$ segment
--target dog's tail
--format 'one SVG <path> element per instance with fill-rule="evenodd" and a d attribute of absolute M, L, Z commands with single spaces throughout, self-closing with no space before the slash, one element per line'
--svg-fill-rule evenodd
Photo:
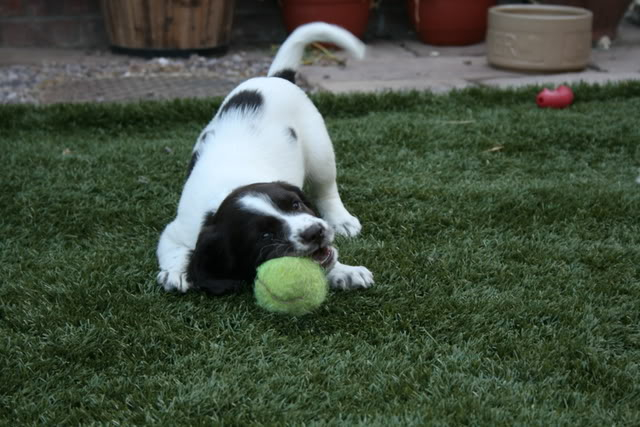
<path fill-rule="evenodd" d="M 268 72 L 268 76 L 273 77 L 281 77 L 295 83 L 295 74 L 301 62 L 305 47 L 310 43 L 315 42 L 325 42 L 333 44 L 345 50 L 352 56 L 358 59 L 364 58 L 366 48 L 364 44 L 356 37 L 348 31 L 338 26 L 321 22 L 316 22 L 300 26 L 287 38 L 278 51 Z"/>

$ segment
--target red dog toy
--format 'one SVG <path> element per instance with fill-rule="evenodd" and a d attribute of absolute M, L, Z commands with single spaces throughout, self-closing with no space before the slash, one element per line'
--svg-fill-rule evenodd
<path fill-rule="evenodd" d="M 565 85 L 561 85 L 555 90 L 544 89 L 537 95 L 536 100 L 537 105 L 543 108 L 547 107 L 554 108 L 564 108 L 570 105 L 573 101 L 574 95 L 571 89 Z"/>

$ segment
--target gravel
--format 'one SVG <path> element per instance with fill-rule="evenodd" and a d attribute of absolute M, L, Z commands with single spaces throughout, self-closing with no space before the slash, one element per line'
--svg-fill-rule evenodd
<path fill-rule="evenodd" d="M 146 59 L 110 54 L 106 52 L 92 52 L 71 60 L 67 57 L 57 61 L 55 54 L 51 54 L 39 63 L 0 66 L 0 103 L 25 103 L 38 104 L 42 103 L 41 95 L 49 89 L 62 84 L 77 81 L 113 78 L 150 77 L 159 77 L 194 76 L 242 81 L 251 77 L 265 75 L 272 60 L 272 53 L 266 51 L 246 51 L 242 50 L 233 52 L 221 57 L 205 57 L 194 55 L 188 58 L 161 58 Z"/>

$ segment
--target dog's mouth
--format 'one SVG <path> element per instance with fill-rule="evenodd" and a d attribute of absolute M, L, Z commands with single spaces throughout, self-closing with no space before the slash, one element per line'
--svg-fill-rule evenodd
<path fill-rule="evenodd" d="M 313 252 L 310 256 L 310 258 L 324 268 L 327 268 L 333 263 L 335 255 L 333 248 L 329 246 L 325 247 L 322 247 Z"/>

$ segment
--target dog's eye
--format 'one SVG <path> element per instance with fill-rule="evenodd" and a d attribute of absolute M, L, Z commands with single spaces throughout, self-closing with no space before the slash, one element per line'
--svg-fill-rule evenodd
<path fill-rule="evenodd" d="M 295 210 L 299 210 L 303 207 L 302 206 L 301 202 L 297 201 L 294 201 L 292 205 L 292 209 Z"/>
<path fill-rule="evenodd" d="M 269 232 L 264 232 L 261 237 L 262 237 L 262 240 L 269 240 L 273 239 L 273 233 Z"/>

